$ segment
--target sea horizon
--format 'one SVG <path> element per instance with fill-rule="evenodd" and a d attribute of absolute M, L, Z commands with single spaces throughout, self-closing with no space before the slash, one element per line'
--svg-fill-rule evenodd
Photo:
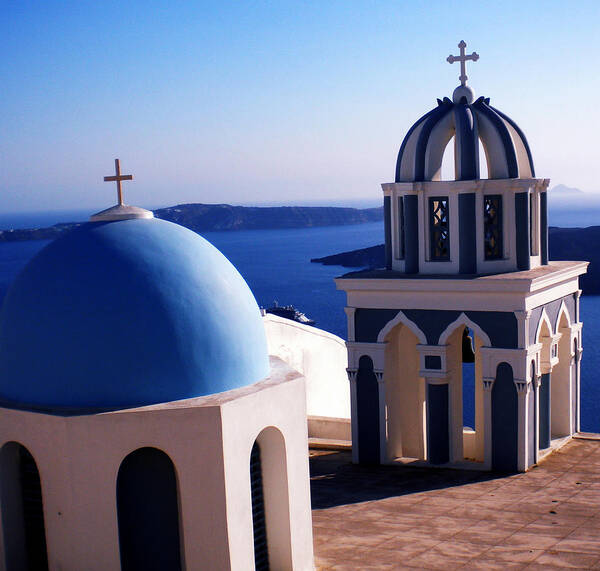
<path fill-rule="evenodd" d="M 574 196 L 564 195 L 550 198 L 548 209 L 549 226 L 568 228 L 582 228 L 600 225 L 600 194 L 582 193 Z M 97 208 L 34 210 L 30 211 L 0 212 L 0 231 L 15 229 L 32 229 L 52 226 L 56 224 L 85 222 L 93 214 L 109 206 L 105 205 Z M 229 204 L 233 206 L 256 207 L 280 207 L 291 206 L 351 208 L 364 209 L 382 206 L 382 200 L 364 199 L 304 201 L 270 202 L 227 203 L 229 202 L 213 203 L 199 201 L 186 204 Z M 169 205 L 141 205 L 150 210 L 155 210 L 177 206 L 178 203 Z M 379 243 L 383 242 L 383 236 Z"/>

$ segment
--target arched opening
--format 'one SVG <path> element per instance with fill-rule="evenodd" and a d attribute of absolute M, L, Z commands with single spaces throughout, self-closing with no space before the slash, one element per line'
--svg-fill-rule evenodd
<path fill-rule="evenodd" d="M 445 148 L 443 154 L 441 168 L 441 180 L 446 181 L 452 181 L 456 180 L 455 153 L 455 136 L 452 136 Z"/>
<path fill-rule="evenodd" d="M 552 336 L 548 320 L 542 316 L 536 341 L 542 345 L 540 357 L 541 359 L 541 377 L 539 391 L 538 422 L 539 450 L 550 448 L 551 441 L 551 371 Z"/>
<path fill-rule="evenodd" d="M 452 136 L 445 148 L 443 153 L 440 171 L 440 178 L 437 180 L 450 181 L 457 180 L 457 173 L 455 159 L 455 136 Z M 488 179 L 488 158 L 486 149 L 481 140 L 482 139 L 478 139 L 479 175 L 479 179 Z"/>
<path fill-rule="evenodd" d="M 469 427 L 474 428 L 475 423 L 475 342 L 473 330 L 465 326 L 462 335 L 462 351 L 463 399 L 463 425 L 465 428 Z"/>
<path fill-rule="evenodd" d="M 181 552 L 177 481 L 174 465 L 168 455 L 156 448 L 146 447 L 131 452 L 122 462 L 117 476 L 117 506 L 120 554 L 122 570 L 147 571 L 170 569 L 175 570 L 181 569 Z"/>
<path fill-rule="evenodd" d="M 444 335 L 444 339 L 440 338 L 440 342 L 447 345 L 446 354 L 450 395 L 450 415 L 452 458 L 455 462 L 465 460 L 475 462 L 484 462 L 484 422 L 483 381 L 481 347 L 489 343 L 487 339 L 484 341 L 474 325 L 470 326 L 459 323 L 451 333 Z"/>
<path fill-rule="evenodd" d="M 15 442 L 9 442 L 3 446 L 0 452 L 0 468 L 2 476 L 0 480 L 0 500 L 2 508 L 2 522 L 6 569 L 35 571 L 48 569 L 48 564 L 44 520 L 43 501 L 40 476 L 35 460 L 25 447 Z"/>
<path fill-rule="evenodd" d="M 392 328 L 383 339 L 386 343 L 384 371 L 385 391 L 387 414 L 387 453 L 390 458 L 407 458 L 426 459 L 426 413 L 425 380 L 419 376 L 419 357 L 417 349 L 418 338 L 406 325 L 399 323 Z"/>
<path fill-rule="evenodd" d="M 357 390 L 358 458 L 360 463 L 380 463 L 379 394 L 379 389 L 372 359 L 368 356 L 364 355 L 360 357 L 356 380 Z"/>
<path fill-rule="evenodd" d="M 286 449 L 283 434 L 276 428 L 271 426 L 266 428 L 259 434 L 252 447 L 250 458 L 250 476 L 255 570 L 262 571 L 270 569 L 287 569 L 292 568 L 289 496 Z"/>
<path fill-rule="evenodd" d="M 503 362 L 498 365 L 492 391 L 492 469 L 501 472 L 516 472 L 518 468 L 518 400 L 516 388 L 514 383 L 512 367 L 507 363 Z"/>
<path fill-rule="evenodd" d="M 479 161 L 480 179 L 489 179 L 488 169 L 488 165 L 489 161 L 487 151 L 480 138 L 478 141 L 479 151 Z"/>
<path fill-rule="evenodd" d="M 551 424 L 552 438 L 560 438 L 572 434 L 573 420 L 573 391 L 572 362 L 570 330 L 569 321 L 566 312 L 562 311 L 560 315 L 556 332 L 559 334 L 558 347 L 554 349 L 558 357 L 558 362 L 554 367 L 552 373 L 551 396 Z"/>

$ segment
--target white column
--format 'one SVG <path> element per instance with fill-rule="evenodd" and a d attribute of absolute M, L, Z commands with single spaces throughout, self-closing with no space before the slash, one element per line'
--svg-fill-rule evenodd
<path fill-rule="evenodd" d="M 448 387 L 448 411 L 449 433 L 449 461 L 452 463 L 461 462 L 464 460 L 463 441 L 463 425 L 462 418 L 457 418 L 461 415 L 459 413 L 463 409 L 456 406 L 455 399 L 455 395 L 457 380 L 453 376 L 451 372 L 448 372 L 445 381 Z"/>
<path fill-rule="evenodd" d="M 535 425 L 529 428 L 533 430 L 535 434 L 534 445 L 534 463 L 537 463 L 539 454 L 539 415 L 540 411 L 539 400 L 539 390 L 541 383 L 541 376 L 536 375 L 532 381 L 533 392 L 535 396 L 534 421 Z"/>
<path fill-rule="evenodd" d="M 520 311 L 515 311 L 514 313 L 517 320 L 518 330 L 518 348 L 527 348 L 529 345 L 529 332 L 531 312 L 530 310 L 526 311 Z"/>
<path fill-rule="evenodd" d="M 355 314 L 356 308 L 352 307 L 345 307 L 344 310 L 346 314 L 347 318 L 347 325 L 348 341 L 353 342 L 355 341 Z"/>
<path fill-rule="evenodd" d="M 359 454 L 358 447 L 358 414 L 357 391 L 357 385 L 356 381 L 357 375 L 357 369 L 352 369 L 348 368 L 347 371 L 350 387 L 351 415 L 351 427 L 352 449 L 352 463 L 358 463 Z"/>
<path fill-rule="evenodd" d="M 484 468 L 491 471 L 492 465 L 492 391 L 495 378 L 491 377 L 483 377 L 484 403 Z"/>
<path fill-rule="evenodd" d="M 384 374 L 383 370 L 374 370 L 377 379 L 378 385 L 379 411 L 379 425 L 380 447 L 380 463 L 384 464 L 388 463 L 387 446 L 387 411 L 385 389 Z"/>
<path fill-rule="evenodd" d="M 528 459 L 528 408 L 529 386 L 526 380 L 520 379 L 514 379 L 514 383 L 517 391 L 518 399 L 518 426 L 517 469 L 522 472 L 526 471 L 528 464 L 527 457 Z"/>

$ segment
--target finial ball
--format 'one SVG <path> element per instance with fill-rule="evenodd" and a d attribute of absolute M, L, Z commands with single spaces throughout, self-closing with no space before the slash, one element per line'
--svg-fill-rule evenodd
<path fill-rule="evenodd" d="M 455 104 L 459 103 L 463 96 L 466 97 L 467 103 L 470 104 L 475 100 L 475 94 L 474 90 L 470 87 L 466 85 L 460 85 L 454 90 L 452 99 Z"/>

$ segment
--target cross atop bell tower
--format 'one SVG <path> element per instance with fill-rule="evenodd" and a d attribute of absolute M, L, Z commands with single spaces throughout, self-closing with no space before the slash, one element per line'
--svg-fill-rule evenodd
<path fill-rule="evenodd" d="M 465 55 L 465 49 L 467 45 L 462 39 L 458 45 L 460 52 L 460 56 L 448 55 L 447 61 L 451 64 L 455 62 L 460 62 L 461 66 L 461 73 L 459 77 L 460 83 L 461 81 L 461 86 L 465 86 L 468 78 L 466 74 L 466 61 L 477 61 L 480 56 L 475 52 L 469 55 Z"/>

